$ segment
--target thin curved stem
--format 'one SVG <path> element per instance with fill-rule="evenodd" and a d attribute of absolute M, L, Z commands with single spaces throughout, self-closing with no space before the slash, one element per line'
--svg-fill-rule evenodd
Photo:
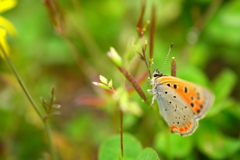
<path fill-rule="evenodd" d="M 0 44 L 0 49 L 4 56 L 8 64 L 12 70 L 16 78 L 25 94 L 37 113 L 43 123 L 47 134 L 48 140 L 50 146 L 50 150 L 52 157 L 53 160 L 57 160 L 57 155 L 56 150 L 53 143 L 51 131 L 50 125 L 47 122 L 42 115 L 39 109 L 31 96 L 26 87 L 17 71 L 14 66 L 11 60 L 4 49 L 1 43 Z"/>
<path fill-rule="evenodd" d="M 42 117 L 41 113 L 33 99 L 29 93 L 22 80 L 14 66 L 11 61 L 9 57 L 6 53 L 1 44 L 0 43 L 0 48 L 8 64 L 12 70 L 16 78 L 24 92 L 30 102 L 34 108 L 38 115 L 41 119 L 43 122 L 43 115 Z"/>

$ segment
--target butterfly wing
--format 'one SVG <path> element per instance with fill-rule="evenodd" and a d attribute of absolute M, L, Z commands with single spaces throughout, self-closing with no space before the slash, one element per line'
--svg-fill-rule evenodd
<path fill-rule="evenodd" d="M 163 84 L 176 92 L 187 104 L 190 108 L 194 114 L 194 117 L 197 119 L 202 119 L 206 114 L 212 105 L 214 100 L 214 95 L 207 89 L 199 85 L 174 77 L 170 76 L 164 76 L 159 78 L 156 80 L 160 82 L 159 83 Z"/>
<path fill-rule="evenodd" d="M 171 132 L 180 134 L 182 136 L 187 136 L 192 134 L 196 129 L 198 125 L 198 121 L 194 118 L 194 115 L 192 111 L 188 106 L 188 105 L 173 89 L 168 87 L 167 85 L 159 83 L 159 81 L 155 81 L 153 85 L 153 94 L 155 99 L 157 99 L 160 109 L 160 113 L 164 119 L 167 123 L 171 130 Z"/>

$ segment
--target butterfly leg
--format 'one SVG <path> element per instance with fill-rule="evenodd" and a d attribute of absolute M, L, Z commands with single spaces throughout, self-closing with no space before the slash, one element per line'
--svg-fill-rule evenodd
<path fill-rule="evenodd" d="M 147 92 L 152 94 L 152 92 L 153 94 L 152 89 L 148 89 Z"/>
<path fill-rule="evenodd" d="M 148 82 L 151 83 L 151 79 L 152 78 L 148 77 Z"/>
<path fill-rule="evenodd" d="M 153 94 L 153 93 L 152 89 L 148 89 L 147 92 L 151 94 Z M 155 97 L 153 96 L 151 105 L 150 105 L 151 107 L 154 103 Z"/>
<path fill-rule="evenodd" d="M 153 95 L 151 106 L 154 104 L 154 100 L 156 99 Z"/>

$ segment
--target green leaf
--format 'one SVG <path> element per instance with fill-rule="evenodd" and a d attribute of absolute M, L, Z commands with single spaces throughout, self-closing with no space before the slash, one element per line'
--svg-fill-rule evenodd
<path fill-rule="evenodd" d="M 102 83 L 96 82 L 92 82 L 93 84 L 100 87 L 104 89 L 110 90 L 110 88 L 104 84 Z"/>
<path fill-rule="evenodd" d="M 154 150 L 151 148 L 146 148 L 138 155 L 137 160 L 160 160 L 159 156 L 158 155 L 155 150 Z"/>
<path fill-rule="evenodd" d="M 230 46 L 238 46 L 239 44 L 240 37 L 238 36 L 240 33 L 239 29 L 240 25 L 240 20 L 239 22 L 240 14 L 240 1 L 231 1 L 231 2 L 224 5 L 221 8 L 212 19 L 206 28 L 206 33 L 213 41 L 221 43 L 224 46 L 226 44 Z"/>
<path fill-rule="evenodd" d="M 180 135 L 169 133 L 167 134 L 162 132 L 158 134 L 156 138 L 156 148 L 159 152 L 168 157 L 165 159 L 172 159 L 173 157 L 179 159 L 183 159 L 187 157 L 191 154 L 193 147 L 193 141 L 192 136 L 185 137 L 181 137 Z"/>
<path fill-rule="evenodd" d="M 134 124 L 135 126 L 137 122 L 138 124 L 139 119 L 136 115 L 130 114 L 124 114 L 123 117 L 124 115 L 123 120 L 123 126 L 124 130 L 126 130 L 130 129 L 134 127 Z"/>
<path fill-rule="evenodd" d="M 134 102 L 135 101 L 130 101 L 129 94 L 125 88 L 123 87 L 119 87 L 116 91 L 114 96 L 117 97 L 118 97 L 120 109 L 125 113 L 129 113 L 133 114 L 137 116 L 141 116 L 143 113 L 143 112 L 141 108 L 138 103 Z"/>
<path fill-rule="evenodd" d="M 129 101 L 128 108 L 129 112 L 132 113 L 137 116 L 142 116 L 143 112 L 141 108 L 138 103 L 137 103 L 133 101 Z"/>
<path fill-rule="evenodd" d="M 111 61 L 118 67 L 122 67 L 123 65 L 122 59 L 113 47 L 110 47 L 110 50 L 107 54 Z"/>
<path fill-rule="evenodd" d="M 189 64 L 195 66 L 199 66 L 204 67 L 209 63 L 205 63 L 210 59 L 208 58 L 212 55 L 208 53 L 209 51 L 208 45 L 205 43 L 204 43 L 199 42 L 195 44 L 194 47 L 191 47 L 190 53 L 192 53 L 190 57 L 189 55 L 190 60 L 189 58 Z"/>
<path fill-rule="evenodd" d="M 191 82 L 205 86 L 208 84 L 208 80 L 204 72 L 198 68 L 194 66 L 190 65 L 188 65 L 188 66 L 184 68 L 180 68 L 177 73 L 177 77 L 178 77 Z"/>
<path fill-rule="evenodd" d="M 111 89 L 112 85 L 112 80 L 110 80 L 108 84 L 108 85 Z"/>
<path fill-rule="evenodd" d="M 222 71 L 215 80 L 213 88 L 214 92 L 216 95 L 216 101 L 220 101 L 220 100 L 224 99 L 230 94 L 237 82 L 237 77 L 235 73 L 229 69 L 226 69 Z"/>
<path fill-rule="evenodd" d="M 219 102 L 216 102 L 212 108 L 210 109 L 209 113 L 207 113 L 206 117 L 210 117 L 215 115 L 219 113 L 221 111 L 225 109 L 234 105 L 235 103 L 236 102 L 232 99 L 225 99 Z"/>
<path fill-rule="evenodd" d="M 99 152 L 98 157 L 99 160 L 119 160 L 121 156 L 120 143 L 120 136 L 118 135 L 111 137 L 101 144 Z M 132 136 L 129 134 L 124 133 L 123 136 L 124 157 L 124 160 L 135 160 L 136 158 L 140 153 L 142 149 L 142 147 L 140 143 Z"/>
<path fill-rule="evenodd" d="M 211 159 L 228 159 L 229 157 L 230 156 L 238 152 L 240 148 L 240 142 L 238 139 L 234 139 L 224 135 L 219 131 L 215 125 L 209 121 L 208 123 L 201 123 L 201 127 L 205 128 L 203 129 L 205 130 L 199 130 L 199 132 L 196 132 L 195 137 L 199 150 L 209 157 Z"/>
<path fill-rule="evenodd" d="M 99 78 L 102 83 L 107 85 L 108 83 L 107 77 L 106 79 L 104 76 L 100 75 Z"/>

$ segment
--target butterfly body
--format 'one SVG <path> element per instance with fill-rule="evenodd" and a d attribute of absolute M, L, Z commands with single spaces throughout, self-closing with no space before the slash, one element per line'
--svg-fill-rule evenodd
<path fill-rule="evenodd" d="M 181 79 L 171 76 L 165 76 L 160 73 L 157 69 L 154 73 L 154 76 L 151 80 L 153 99 L 157 99 L 160 109 L 160 113 L 170 128 L 171 132 L 179 134 L 182 136 L 186 136 L 191 135 L 195 131 L 198 126 L 198 120 L 204 117 L 210 108 L 212 104 L 214 99 L 214 95 L 207 89 L 201 86 Z"/>

